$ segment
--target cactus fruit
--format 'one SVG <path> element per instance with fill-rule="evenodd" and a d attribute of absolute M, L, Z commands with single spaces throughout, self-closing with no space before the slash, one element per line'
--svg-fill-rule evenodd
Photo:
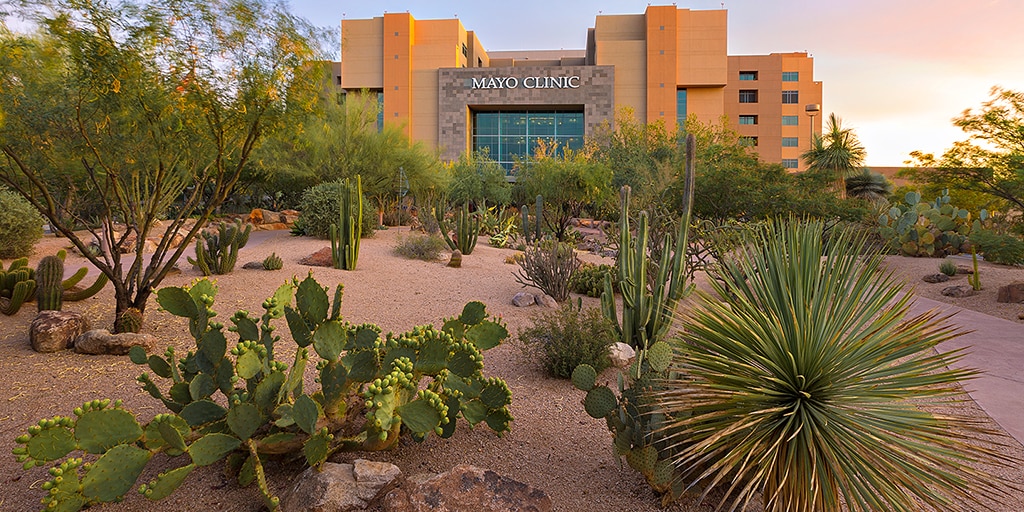
<path fill-rule="evenodd" d="M 361 222 L 363 211 L 361 177 L 356 175 L 354 185 L 349 179 L 344 180 L 339 200 L 339 220 L 337 224 L 332 224 L 330 228 L 330 236 L 333 267 L 337 269 L 355 270 L 358 258 L 362 228 Z"/>
<path fill-rule="evenodd" d="M 196 258 L 188 257 L 187 261 L 200 271 L 204 276 L 229 274 L 233 270 L 238 258 L 238 251 L 247 244 L 252 229 L 251 225 L 244 224 L 239 220 L 234 223 L 220 222 L 217 233 L 202 232 L 201 239 L 196 240 L 195 252 Z"/>
<path fill-rule="evenodd" d="M 283 266 L 283 261 L 281 257 L 276 255 L 276 253 L 272 253 L 262 261 L 262 265 L 265 270 L 280 270 Z"/>
<path fill-rule="evenodd" d="M 40 260 L 36 270 L 37 294 L 37 303 L 38 311 L 44 311 L 49 310 L 60 311 L 62 307 L 64 289 L 62 284 L 64 269 L 63 260 L 57 256 L 48 256 Z"/>

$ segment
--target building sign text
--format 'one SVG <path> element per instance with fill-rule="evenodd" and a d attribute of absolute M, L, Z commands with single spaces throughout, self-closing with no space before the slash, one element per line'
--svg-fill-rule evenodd
<path fill-rule="evenodd" d="M 580 76 L 528 76 L 521 79 L 516 77 L 509 76 L 505 77 L 493 77 L 471 78 L 471 89 L 515 89 L 521 87 L 527 89 L 574 89 L 580 87 Z"/>

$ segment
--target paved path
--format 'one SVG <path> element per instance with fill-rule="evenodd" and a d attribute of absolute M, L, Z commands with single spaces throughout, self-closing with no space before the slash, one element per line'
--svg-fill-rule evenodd
<path fill-rule="evenodd" d="M 981 370 L 982 374 L 968 382 L 965 386 L 978 405 L 1014 438 L 1024 445 L 1024 325 L 917 296 L 909 312 L 913 315 L 933 309 L 956 314 L 951 320 L 955 324 L 974 331 L 938 345 L 938 351 L 948 351 L 969 346 L 967 353 L 962 360 L 963 365 Z"/>

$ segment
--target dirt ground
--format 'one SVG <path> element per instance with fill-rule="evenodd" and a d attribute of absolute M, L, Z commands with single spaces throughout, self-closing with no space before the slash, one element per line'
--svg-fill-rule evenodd
<path fill-rule="evenodd" d="M 397 451 L 386 453 L 343 454 L 334 461 L 364 458 L 394 462 L 407 474 L 445 471 L 462 462 L 488 468 L 546 491 L 558 511 L 659 511 L 658 502 L 637 473 L 615 459 L 604 423 L 591 418 L 582 410 L 582 395 L 567 381 L 549 378 L 535 361 L 525 360 L 514 340 L 485 353 L 485 374 L 505 378 L 513 392 L 511 432 L 500 438 L 483 426 L 472 431 L 464 426 L 450 441 L 431 436 L 421 445 L 405 440 Z M 290 236 L 287 231 L 256 232 L 241 253 L 235 272 L 216 278 L 219 291 L 214 308 L 224 320 L 239 308 L 258 313 L 262 300 L 287 279 L 312 273 L 322 285 L 345 284 L 342 313 L 347 321 L 376 323 L 386 331 L 400 332 L 458 314 L 467 301 L 480 300 L 505 321 L 513 335 L 529 324 L 538 307 L 515 308 L 510 298 L 523 288 L 512 277 L 518 267 L 504 263 L 511 250 L 491 248 L 482 241 L 459 269 L 447 268 L 442 260 L 427 262 L 403 259 L 391 253 L 399 237 L 408 236 L 408 228 L 391 228 L 363 241 L 357 271 L 300 266 L 298 260 L 329 244 L 325 241 Z M 15 437 L 40 418 L 69 414 L 82 402 L 98 398 L 119 398 L 145 421 L 165 409 L 140 389 L 135 379 L 144 370 L 122 356 L 86 356 L 69 351 L 46 354 L 33 352 L 28 342 L 28 328 L 36 312 L 33 303 L 14 316 L 0 318 L 0 370 L 6 392 L 0 403 L 0 449 L 9 454 Z M 264 509 L 255 488 L 242 489 L 223 476 L 218 464 L 190 474 L 183 487 L 157 506 L 132 492 L 123 502 L 106 506 L 101 510 L 122 511 L 164 510 L 255 511 Z M 1024 279 L 1024 269 L 981 264 L 982 292 L 974 297 L 953 300 L 939 294 L 945 285 L 967 283 L 963 275 L 944 285 L 921 283 L 922 275 L 938 272 L 938 260 L 889 257 L 886 266 L 914 285 L 917 294 L 1018 322 L 1024 306 L 995 303 L 998 285 Z M 23 471 L 10 454 L 0 469 L 0 510 L 38 510 L 47 468 Z M 182 354 L 193 345 L 185 320 L 159 311 L 153 301 L 147 311 L 144 331 L 158 337 L 161 349 L 169 344 Z M 65 305 L 64 309 L 87 314 L 95 328 L 113 327 L 112 290 L 109 286 L 94 298 Z M 302 466 L 294 461 L 267 462 L 267 471 L 273 490 L 281 495 Z M 274 272 L 240 269 L 243 262 L 261 260 L 273 251 L 284 258 L 284 269 Z M 161 286 L 181 286 L 201 276 L 182 260 L 180 273 L 169 276 Z M 66 245 L 65 239 L 44 238 L 31 262 Z M 276 349 L 285 361 L 294 347 L 282 318 L 279 331 L 285 338 Z M 162 458 L 142 478 L 146 482 L 160 471 L 182 464 L 179 460 Z M 671 510 L 692 511 L 714 510 L 712 504 L 679 503 Z M 1023 492 L 1016 499 L 993 510 L 1024 511 Z M 1024 461 L 1024 449 L 1011 440 L 1006 454 Z M 87 262 L 71 253 L 66 264 L 69 274 Z M 1019 470 L 1000 473 L 1003 478 L 1022 484 L 1024 477 Z M 981 418 L 986 416 L 972 401 L 961 412 Z M 585 306 L 598 306 L 598 300 L 583 297 Z M 616 375 L 610 370 L 601 379 L 612 382 Z"/>

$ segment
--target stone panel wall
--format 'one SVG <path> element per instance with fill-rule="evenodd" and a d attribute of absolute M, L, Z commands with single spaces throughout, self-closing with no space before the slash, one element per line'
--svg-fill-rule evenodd
<path fill-rule="evenodd" d="M 444 160 L 456 160 L 468 146 L 470 110 L 494 110 L 500 107 L 510 107 L 538 109 L 582 109 L 584 113 L 585 135 L 589 135 L 605 121 L 611 123 L 614 119 L 614 66 L 516 66 L 489 68 L 444 68 L 439 70 L 438 146 Z M 545 82 L 544 77 L 565 77 L 579 76 L 578 87 L 548 88 L 526 87 Z M 473 88 L 474 79 L 479 82 L 493 78 L 507 84 L 506 77 L 516 77 L 517 88 Z"/>

